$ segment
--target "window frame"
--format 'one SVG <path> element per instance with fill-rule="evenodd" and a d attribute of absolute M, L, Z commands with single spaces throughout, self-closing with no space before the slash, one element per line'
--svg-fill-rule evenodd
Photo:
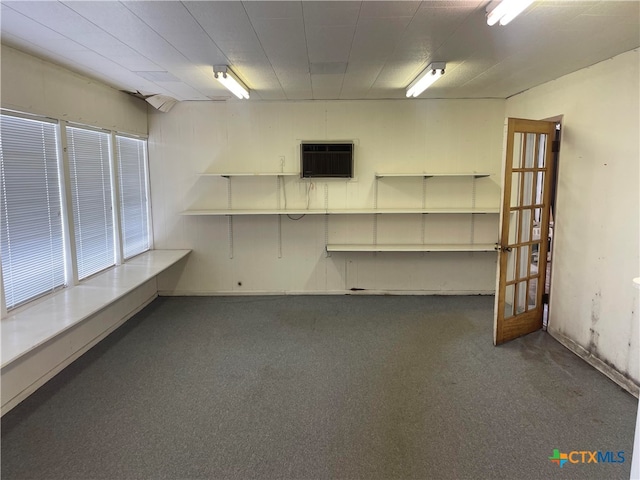
<path fill-rule="evenodd" d="M 133 258 L 149 250 L 153 249 L 153 234 L 151 197 L 150 174 L 148 156 L 148 138 L 118 132 L 114 132 L 112 136 L 113 137 L 114 157 L 114 164 L 116 184 L 114 188 L 117 190 L 116 194 L 118 197 L 117 217 L 119 235 L 118 244 L 119 248 L 118 250 L 120 262 L 124 262 Z M 142 165 L 144 169 L 144 184 L 146 200 L 145 205 L 146 224 L 148 244 L 147 249 L 136 253 L 130 256 L 125 256 L 125 245 L 123 221 L 123 205 L 121 193 L 121 184 L 122 174 L 121 160 L 117 146 L 117 138 L 119 137 L 144 142 L 144 150 L 142 158 Z"/>
<path fill-rule="evenodd" d="M 71 231 L 75 239 L 75 271 L 80 282 L 117 265 L 117 240 L 118 228 L 116 224 L 117 208 L 115 196 L 113 189 L 114 181 L 114 156 L 111 132 L 103 129 L 87 127 L 74 123 L 66 123 L 63 129 L 66 142 L 65 156 L 64 160 L 68 165 L 69 176 L 67 178 L 72 200 L 69 212 L 73 217 L 74 227 Z M 80 267 L 77 263 L 81 260 L 77 242 L 83 237 L 82 227 L 87 225 L 87 221 L 94 227 L 98 224 L 106 233 L 106 237 L 98 240 L 107 240 L 112 246 L 105 252 L 110 259 L 107 264 L 98 265 L 98 269 L 92 268 L 80 278 Z M 69 130 L 78 132 L 78 147 L 94 147 L 83 142 L 97 140 L 97 145 L 101 149 L 98 154 L 89 158 L 81 156 L 80 160 L 97 160 L 95 166 L 100 168 L 103 176 L 108 175 L 108 179 L 100 181 L 97 176 L 92 174 L 88 177 L 80 175 L 70 155 L 72 148 L 68 140 L 74 136 Z M 94 185 L 103 189 L 101 194 L 109 194 L 108 203 L 99 205 L 79 192 L 87 186 L 82 184 L 83 182 L 96 181 L 101 185 Z M 106 218 L 104 223 L 87 220 L 87 204 L 92 207 L 91 212 Z M 96 249 L 91 241 L 86 253 L 86 258 L 90 259 L 96 256 Z M 83 137 L 86 133 L 103 135 L 102 138 Z M 86 268 L 98 262 L 91 261 L 82 267 Z M 107 149 L 106 155 L 101 150 L 103 146 Z M 80 226 L 76 225 L 76 220 L 81 222 Z M 95 237 L 95 231 L 89 237 Z M 84 248 L 82 258 L 85 258 Z M 73 170 L 76 175 L 71 175 Z M 95 188 L 90 190 L 95 192 Z"/>
<path fill-rule="evenodd" d="M 55 148 L 56 162 L 55 169 L 57 174 L 58 194 L 61 233 L 62 251 L 64 257 L 67 245 L 64 193 L 65 194 L 60 160 L 61 150 L 60 127 L 60 120 L 42 115 L 31 114 L 0 108 L 0 115 L 20 119 L 48 124 L 53 126 L 56 145 Z M 5 318 L 9 312 L 13 313 L 24 309 L 33 304 L 51 296 L 61 291 L 69 285 L 69 279 L 65 257 L 63 260 L 63 282 L 51 289 L 41 292 L 26 300 L 19 302 L 8 310 L 7 305 L 5 287 L 3 275 L 3 269 L 0 264 L 0 318 Z"/>
<path fill-rule="evenodd" d="M 148 160 L 148 136 L 136 134 L 68 121 L 64 119 L 18 111 L 0 107 L 0 114 L 31 120 L 44 121 L 56 125 L 57 157 L 57 166 L 60 194 L 65 272 L 65 284 L 54 291 L 45 293 L 20 305 L 7 309 L 2 268 L 0 268 L 0 318 L 5 318 L 21 312 L 67 288 L 72 288 L 93 277 L 124 263 L 130 259 L 154 248 L 149 161 Z M 111 181 L 113 224 L 113 236 L 115 244 L 115 263 L 105 269 L 79 280 L 78 276 L 70 174 L 66 127 L 80 128 L 109 134 L 109 165 L 111 176 Z M 121 207 L 119 177 L 119 160 L 116 149 L 116 136 L 129 138 L 145 142 L 144 151 L 145 185 L 147 198 L 146 207 L 148 239 L 148 249 L 130 257 L 125 260 L 123 256 L 123 233 L 121 221 Z"/>

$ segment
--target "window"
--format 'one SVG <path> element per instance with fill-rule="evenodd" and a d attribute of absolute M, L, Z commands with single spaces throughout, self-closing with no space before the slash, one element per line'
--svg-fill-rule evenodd
<path fill-rule="evenodd" d="M 103 132 L 68 126 L 66 131 L 73 215 L 78 278 L 83 279 L 115 264 L 114 229 L 111 181 L 110 153 L 109 149 L 110 134 Z"/>
<path fill-rule="evenodd" d="M 39 297 L 80 281 L 113 265 L 122 258 L 127 259 L 151 248 L 146 140 L 131 137 L 89 127 L 2 110 L 0 114 L 0 256 L 5 310 L 11 310 Z M 122 257 L 117 251 L 122 246 Z"/>
<path fill-rule="evenodd" d="M 121 222 L 124 259 L 129 258 L 150 249 L 148 210 L 148 196 L 146 162 L 146 156 L 145 152 L 146 142 L 142 140 L 125 137 L 117 136 L 116 141 L 117 154 L 119 161 L 119 185 Z"/>
<path fill-rule="evenodd" d="M 0 120 L 0 251 L 6 307 L 10 309 L 41 295 L 48 293 L 64 285 L 65 281 L 65 268 L 60 187 L 58 166 L 56 124 L 49 122 L 22 118 L 2 114 Z"/>

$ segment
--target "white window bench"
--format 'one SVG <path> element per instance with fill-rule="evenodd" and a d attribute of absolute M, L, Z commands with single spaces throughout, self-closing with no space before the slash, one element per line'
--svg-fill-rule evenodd
<path fill-rule="evenodd" d="M 131 294 L 161 273 L 188 255 L 191 250 L 152 250 L 139 255 L 118 266 L 114 267 L 83 282 L 79 285 L 65 289 L 15 314 L 3 319 L 0 323 L 2 384 L 3 389 L 15 390 L 12 386 L 16 383 L 9 376 L 11 370 L 45 345 L 54 341 L 75 327 L 80 328 L 84 322 L 96 317 L 109 307 Z M 36 359 L 41 372 L 52 373 L 45 380 L 40 377 L 30 380 L 39 384 L 27 389 L 22 380 L 17 392 L 3 392 L 2 405 L 3 414 L 7 411 L 7 402 L 11 402 L 9 409 L 27 396 L 66 365 L 56 368 L 57 363 L 46 365 L 46 362 L 53 360 L 44 355 L 43 359 Z M 66 346 L 66 354 L 71 361 L 92 346 L 95 339 L 89 339 L 86 345 L 76 339 Z M 129 317 L 117 318 L 121 313 L 106 313 L 102 321 L 106 334 Z M 147 285 L 144 301 L 148 301 L 149 289 Z M 22 398 L 13 401 L 15 394 Z M 154 285 L 153 295 L 158 294 Z"/>

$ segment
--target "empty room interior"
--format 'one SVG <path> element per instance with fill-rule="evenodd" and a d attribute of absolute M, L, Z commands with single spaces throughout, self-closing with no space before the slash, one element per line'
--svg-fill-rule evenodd
<path fill-rule="evenodd" d="M 0 184 L 2 479 L 256 478 L 263 479 L 440 479 L 639 478 L 638 399 L 640 384 L 640 2 L 603 0 L 317 1 L 1 1 Z"/>

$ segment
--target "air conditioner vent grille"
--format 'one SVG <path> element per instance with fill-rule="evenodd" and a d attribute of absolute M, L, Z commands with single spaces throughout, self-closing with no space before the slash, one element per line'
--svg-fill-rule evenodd
<path fill-rule="evenodd" d="M 354 144 L 350 142 L 322 143 L 309 142 L 303 142 L 301 145 L 301 176 L 304 178 L 325 177 L 334 178 L 353 178 L 353 162 Z"/>

